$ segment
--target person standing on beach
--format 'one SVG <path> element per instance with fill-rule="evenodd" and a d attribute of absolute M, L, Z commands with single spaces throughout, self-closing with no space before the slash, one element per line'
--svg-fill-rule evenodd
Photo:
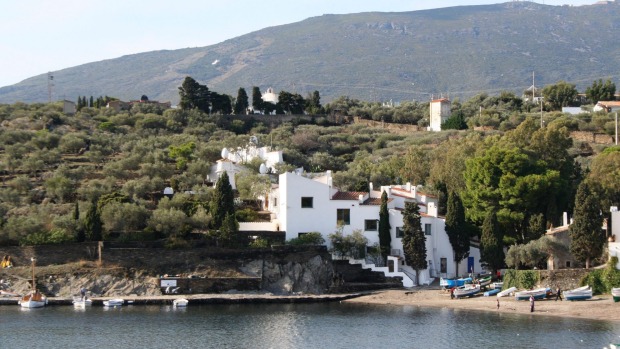
<path fill-rule="evenodd" d="M 556 298 L 555 301 L 557 301 L 559 299 L 561 301 L 563 300 L 561 294 L 561 288 L 558 286 L 556 294 Z"/>
<path fill-rule="evenodd" d="M 497 298 L 497 309 L 499 310 L 500 309 L 500 305 L 499 298 Z"/>
<path fill-rule="evenodd" d="M 529 299 L 530 301 L 530 311 L 533 312 L 534 312 L 535 300 L 532 294 Z"/>

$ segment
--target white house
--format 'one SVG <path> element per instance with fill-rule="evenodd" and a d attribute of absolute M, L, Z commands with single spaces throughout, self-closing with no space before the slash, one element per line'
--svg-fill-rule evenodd
<path fill-rule="evenodd" d="M 599 101 L 593 108 L 594 113 L 595 112 L 600 111 L 612 112 L 616 112 L 620 110 L 620 101 Z"/>
<path fill-rule="evenodd" d="M 379 191 L 373 191 L 371 185 L 370 192 L 343 192 L 332 186 L 331 170 L 322 175 L 317 175 L 313 178 L 294 173 L 284 173 L 279 176 L 279 185 L 271 191 L 267 209 L 273 213 L 279 230 L 285 231 L 287 241 L 304 233 L 319 232 L 328 242 L 328 235 L 336 231 L 339 223 L 343 223 L 343 234 L 347 235 L 356 230 L 361 230 L 371 246 L 379 243 L 378 229 L 379 211 L 382 192 L 387 192 L 392 240 L 391 253 L 395 258 L 390 258 L 400 264 L 393 269 L 400 269 L 414 276 L 414 271 L 404 263 L 402 236 L 403 219 L 402 212 L 406 202 L 416 200 L 419 204 L 422 221 L 421 223 L 426 235 L 426 245 L 428 261 L 428 269 L 422 271 L 420 279 L 422 283 L 430 283 L 436 276 L 451 277 L 466 274 L 469 269 L 479 272 L 481 268 L 477 249 L 472 249 L 471 258 L 462 262 L 458 274 L 455 268 L 452 248 L 445 230 L 445 218 L 437 216 L 437 197 L 420 192 L 418 188 L 410 184 L 402 185 L 382 186 Z"/>
<path fill-rule="evenodd" d="M 439 99 L 433 100 L 430 103 L 430 116 L 429 131 L 441 131 L 441 126 L 451 115 L 451 102 L 446 98 Z"/>
<path fill-rule="evenodd" d="M 279 99 L 278 95 L 274 92 L 273 88 L 269 87 L 266 92 L 261 95 L 262 99 L 264 102 L 268 102 L 274 104 L 274 105 L 278 103 Z"/>

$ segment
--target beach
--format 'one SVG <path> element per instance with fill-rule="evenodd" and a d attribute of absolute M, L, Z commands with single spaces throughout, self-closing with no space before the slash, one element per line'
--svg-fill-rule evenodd
<path fill-rule="evenodd" d="M 459 309 L 478 311 L 496 312 L 520 314 L 529 314 L 537 316 L 551 316 L 568 317 L 612 321 L 620 321 L 620 312 L 614 310 L 615 306 L 620 309 L 620 303 L 614 303 L 611 295 L 595 295 L 591 300 L 577 301 L 555 301 L 555 297 L 550 299 L 535 301 L 535 311 L 531 313 L 529 301 L 516 301 L 513 295 L 499 298 L 500 306 L 498 310 L 496 296 L 485 297 L 481 294 L 472 298 L 450 299 L 450 293 L 437 288 L 420 287 L 407 290 L 393 290 L 381 291 L 347 300 L 342 302 L 387 305 L 410 305 L 424 307 Z"/>

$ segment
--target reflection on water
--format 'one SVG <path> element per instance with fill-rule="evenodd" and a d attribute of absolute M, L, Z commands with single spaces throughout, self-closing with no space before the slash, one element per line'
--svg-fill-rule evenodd
<path fill-rule="evenodd" d="M 126 306 L 114 308 L 94 307 L 79 309 L 58 306 L 39 309 L 25 309 L 15 306 L 0 307 L 1 348 L 7 348 L 212 348 L 480 348 L 498 347 L 511 348 L 602 348 L 612 342 L 620 342 L 620 324 L 614 322 L 592 321 L 500 313 L 487 313 L 445 309 L 424 309 L 412 306 L 377 306 L 336 303 L 319 304 L 227 305 L 191 305 L 186 308 L 175 308 L 171 306 Z M 26 328 L 35 330 L 24 332 Z"/>

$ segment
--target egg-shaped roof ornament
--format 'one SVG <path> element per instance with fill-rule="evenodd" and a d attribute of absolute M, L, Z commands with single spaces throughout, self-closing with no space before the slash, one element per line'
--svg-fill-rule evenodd
<path fill-rule="evenodd" d="M 221 152 L 221 155 L 223 159 L 224 159 L 228 158 L 229 152 L 227 148 L 223 148 Z"/>

